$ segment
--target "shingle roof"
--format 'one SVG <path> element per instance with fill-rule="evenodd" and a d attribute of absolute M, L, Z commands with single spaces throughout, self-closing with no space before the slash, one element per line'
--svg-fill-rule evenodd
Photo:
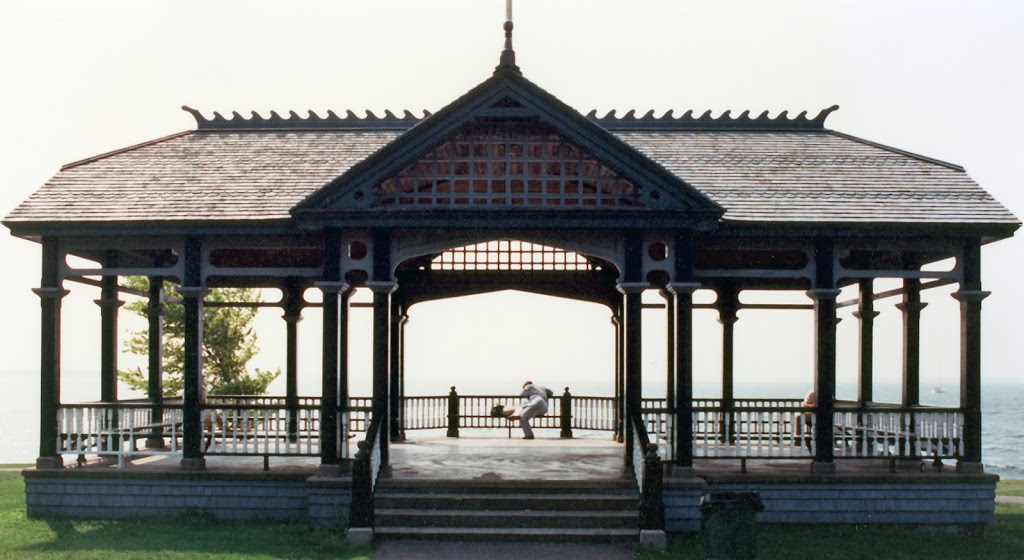
<path fill-rule="evenodd" d="M 826 130 L 809 133 L 705 131 L 625 131 L 616 133 L 620 138 L 686 181 L 727 209 L 724 219 L 733 221 L 935 223 L 1016 224 L 1020 221 L 957 166 L 910 154 Z"/>
<path fill-rule="evenodd" d="M 770 131 L 698 130 L 620 130 L 610 127 L 616 136 L 726 208 L 725 221 L 799 222 L 1020 224 L 1017 218 L 966 175 L 961 168 L 825 130 Z M 37 222 L 287 220 L 292 207 L 403 133 L 398 130 L 371 130 L 363 129 L 200 130 L 180 134 L 66 166 L 4 220 L 9 225 Z"/>
<path fill-rule="evenodd" d="M 68 165 L 8 216 L 6 222 L 60 221 L 288 220 L 291 207 L 396 137 L 397 131 L 347 131 L 311 130 L 304 131 L 192 132 Z"/>

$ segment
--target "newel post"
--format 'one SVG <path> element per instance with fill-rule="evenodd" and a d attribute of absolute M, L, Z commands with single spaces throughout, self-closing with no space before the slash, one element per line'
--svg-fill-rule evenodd
<path fill-rule="evenodd" d="M 665 513 L 662 499 L 663 489 L 663 468 L 657 445 L 652 443 L 647 445 L 644 454 L 643 477 L 641 492 L 641 501 L 639 514 L 641 530 L 663 530 L 665 523 Z"/>
<path fill-rule="evenodd" d="M 448 418 L 447 437 L 455 438 L 459 437 L 459 410 L 460 406 L 459 395 L 457 394 L 455 386 L 452 386 L 448 398 Z"/>
<path fill-rule="evenodd" d="M 563 395 L 561 396 L 560 409 L 560 438 L 572 438 L 572 395 L 570 394 L 569 387 L 565 387 Z"/>

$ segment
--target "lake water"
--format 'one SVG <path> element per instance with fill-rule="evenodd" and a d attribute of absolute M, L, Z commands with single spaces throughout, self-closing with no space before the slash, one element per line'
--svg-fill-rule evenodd
<path fill-rule="evenodd" d="M 1009 479 L 1024 479 L 1024 397 L 1024 385 L 1004 384 L 983 385 L 983 458 L 987 471 Z M 39 403 L 37 372 L 0 372 L 0 463 L 33 463 L 37 455 Z M 736 397 L 785 397 L 802 398 L 809 388 L 800 384 L 786 383 L 765 383 L 755 385 L 737 386 Z M 98 396 L 98 383 L 92 382 L 86 374 L 67 373 L 63 380 L 63 394 L 66 402 L 95 400 Z M 958 400 L 957 387 L 950 385 L 945 393 L 934 394 L 925 389 L 922 398 L 923 404 L 941 406 L 956 406 Z M 895 403 L 899 397 L 899 387 L 891 384 L 876 385 L 876 400 Z M 609 391 L 605 384 L 591 386 L 579 385 L 572 387 L 573 394 L 601 395 Z M 695 396 L 718 397 L 717 387 L 698 382 L 695 386 Z M 855 388 L 841 384 L 838 388 L 838 397 L 852 400 Z M 353 390 L 360 391 L 360 384 L 354 383 Z M 495 390 L 495 394 L 508 392 Z M 653 397 L 664 395 L 649 394 Z"/>

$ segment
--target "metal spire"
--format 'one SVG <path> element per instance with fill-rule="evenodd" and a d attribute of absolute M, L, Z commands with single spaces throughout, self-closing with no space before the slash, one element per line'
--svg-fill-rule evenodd
<path fill-rule="evenodd" d="M 504 22 L 505 40 L 504 48 L 501 54 L 499 64 L 495 72 L 506 69 L 521 73 L 515 61 L 515 53 L 513 49 L 512 42 L 513 21 L 512 20 L 512 0 L 506 0 L 506 21 Z"/>

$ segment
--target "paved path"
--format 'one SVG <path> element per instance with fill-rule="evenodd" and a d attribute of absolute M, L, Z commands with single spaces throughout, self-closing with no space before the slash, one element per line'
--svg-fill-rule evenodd
<path fill-rule="evenodd" d="M 528 558 L 570 560 L 632 560 L 636 555 L 636 547 L 626 545 L 596 544 L 527 543 L 515 542 L 453 542 L 409 540 L 380 541 L 374 556 L 374 560 L 520 560 Z"/>
<path fill-rule="evenodd" d="M 1005 503 L 1024 504 L 1024 497 L 1018 496 L 1007 496 L 997 495 L 995 499 L 996 503 Z"/>

